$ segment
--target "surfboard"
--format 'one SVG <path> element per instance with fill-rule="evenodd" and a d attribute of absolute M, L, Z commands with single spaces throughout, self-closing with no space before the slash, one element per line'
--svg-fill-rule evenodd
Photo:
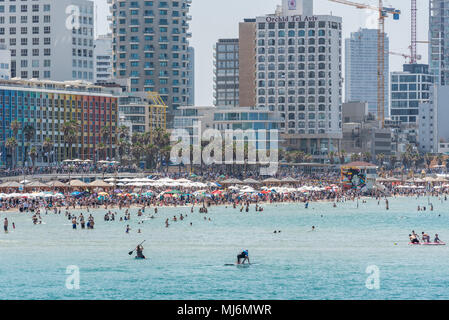
<path fill-rule="evenodd" d="M 420 245 L 435 246 L 440 246 L 447 245 L 443 242 L 435 243 L 433 242 L 429 242 L 431 243 L 409 243 L 409 245 Z"/>

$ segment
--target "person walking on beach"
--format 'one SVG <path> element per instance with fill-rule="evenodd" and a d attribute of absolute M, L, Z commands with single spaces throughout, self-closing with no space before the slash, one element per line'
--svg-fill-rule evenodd
<path fill-rule="evenodd" d="M 8 233 L 8 220 L 6 217 L 4 220 L 4 232 L 7 233 Z"/>

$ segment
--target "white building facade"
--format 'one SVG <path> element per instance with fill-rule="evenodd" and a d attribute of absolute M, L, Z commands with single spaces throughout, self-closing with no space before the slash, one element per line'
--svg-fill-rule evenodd
<path fill-rule="evenodd" d="M 9 80 L 10 78 L 10 74 L 11 54 L 9 50 L 7 49 L 5 45 L 0 44 L 0 79 L 3 80 Z"/>
<path fill-rule="evenodd" d="M 342 21 L 341 17 L 322 15 L 301 15 L 302 12 L 312 13 L 312 1 L 305 1 L 302 8 L 300 2 L 293 6 L 294 10 L 288 10 L 291 1 L 284 1 L 282 10 L 278 9 L 276 14 L 256 18 L 257 30 L 256 56 L 257 72 L 257 107 L 266 108 L 273 112 L 279 112 L 283 121 L 280 128 L 285 134 L 284 138 L 287 143 L 287 147 L 300 150 L 318 157 L 326 155 L 331 151 L 337 151 L 342 138 L 341 112 L 342 100 L 342 66 L 341 62 L 342 40 Z"/>
<path fill-rule="evenodd" d="M 425 103 L 420 103 L 419 108 L 420 114 L 418 135 L 419 147 L 419 151 L 426 153 L 428 152 L 433 153 L 439 152 L 440 146 L 449 143 L 449 127 L 447 124 L 447 119 L 449 119 L 449 86 L 434 85 L 430 91 L 431 100 Z"/>
<path fill-rule="evenodd" d="M 94 42 L 94 60 L 95 58 L 94 82 L 111 80 L 113 71 L 112 70 L 112 35 L 100 35 Z"/>
<path fill-rule="evenodd" d="M 430 97 L 430 93 L 429 91 L 433 83 L 433 76 L 429 72 L 429 66 L 424 64 L 404 64 L 402 72 L 392 72 L 390 81 L 391 85 L 391 105 L 390 116 L 392 120 L 399 121 L 404 124 L 417 125 L 419 114 L 419 104 L 429 101 Z"/>
<path fill-rule="evenodd" d="M 0 1 L 0 43 L 4 43 L 11 52 L 11 78 L 31 79 L 32 78 L 61 81 L 70 80 L 76 80 L 93 81 L 93 49 L 94 27 L 93 2 L 88 0 L 60 0 L 56 1 L 48 0 L 35 1 L 29 0 L 16 1 L 12 0 Z"/>

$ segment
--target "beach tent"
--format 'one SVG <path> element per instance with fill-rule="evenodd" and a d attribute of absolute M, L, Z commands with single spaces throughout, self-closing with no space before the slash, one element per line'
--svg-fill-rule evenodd
<path fill-rule="evenodd" d="M 75 179 L 76 180 L 71 180 L 69 183 L 70 186 L 73 187 L 86 187 L 89 185 L 79 180 Z"/>
<path fill-rule="evenodd" d="M 255 179 L 248 178 L 248 179 L 243 180 L 244 183 L 249 184 L 260 184 L 260 182 L 255 180 Z"/>
<path fill-rule="evenodd" d="M 281 180 L 283 183 L 295 183 L 299 182 L 295 179 L 291 177 L 287 177 Z"/>
<path fill-rule="evenodd" d="M 108 188 L 112 187 L 111 186 L 110 184 L 104 181 L 100 180 L 97 180 L 92 182 L 87 186 L 91 187 Z"/>
<path fill-rule="evenodd" d="M 13 181 L 8 181 L 10 182 L 6 182 L 0 185 L 0 188 L 19 188 L 23 186 L 24 185 L 17 183 L 19 182 Z"/>
<path fill-rule="evenodd" d="M 222 184 L 243 184 L 241 183 L 243 182 L 238 179 L 233 178 L 229 179 L 222 181 Z"/>
<path fill-rule="evenodd" d="M 42 183 L 38 181 L 34 181 L 30 183 L 25 186 L 25 188 L 49 188 L 49 185 Z"/>
<path fill-rule="evenodd" d="M 48 186 L 53 187 L 60 188 L 67 187 L 67 184 L 54 180 L 56 181 L 51 181 L 47 183 Z"/>
<path fill-rule="evenodd" d="M 264 182 L 262 183 L 266 184 L 270 184 L 274 183 L 277 184 L 281 183 L 281 180 L 279 180 L 275 178 L 269 178 L 262 181 Z"/>

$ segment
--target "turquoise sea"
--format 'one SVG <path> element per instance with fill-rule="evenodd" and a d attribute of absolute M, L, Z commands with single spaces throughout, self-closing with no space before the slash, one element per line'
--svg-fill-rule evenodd
<path fill-rule="evenodd" d="M 70 222 L 64 215 L 42 214 L 44 225 L 32 225 L 31 215 L 0 213 L 1 222 L 6 215 L 17 228 L 8 234 L 0 233 L 0 299 L 423 299 L 449 299 L 449 246 L 408 246 L 408 235 L 411 230 L 428 232 L 432 237 L 436 233 L 449 243 L 449 202 L 431 198 L 435 211 L 417 212 L 417 205 L 429 207 L 427 198 L 390 198 L 390 211 L 385 210 L 385 201 L 368 200 L 366 204 L 351 202 L 339 203 L 336 209 L 330 203 L 311 203 L 308 210 L 301 204 L 282 204 L 264 205 L 264 212 L 256 212 L 253 205 L 248 214 L 232 207 L 212 207 L 207 215 L 213 221 L 204 221 L 204 214 L 190 213 L 190 208 L 162 208 L 153 220 L 147 217 L 153 210 L 147 209 L 143 224 L 138 225 L 137 209 L 133 209 L 130 222 L 104 222 L 104 210 L 95 211 L 96 230 L 72 230 Z M 66 289 L 66 268 L 70 265 L 78 266 L 80 274 L 80 290 Z M 368 289 L 365 284 L 369 275 L 366 271 L 368 266 L 377 266 L 379 270 L 379 290 Z M 224 265 L 235 262 L 236 256 L 243 249 L 249 249 L 252 266 L 245 268 Z M 136 260 L 127 253 L 144 239 L 146 260 Z M 172 222 L 169 228 L 165 228 L 165 219 L 182 213 L 189 215 L 184 221 Z M 132 229 L 130 235 L 124 232 L 128 223 Z M 317 227 L 316 232 L 310 232 L 312 225 Z M 282 232 L 273 234 L 274 229 Z M 136 233 L 139 227 L 143 233 Z"/>

